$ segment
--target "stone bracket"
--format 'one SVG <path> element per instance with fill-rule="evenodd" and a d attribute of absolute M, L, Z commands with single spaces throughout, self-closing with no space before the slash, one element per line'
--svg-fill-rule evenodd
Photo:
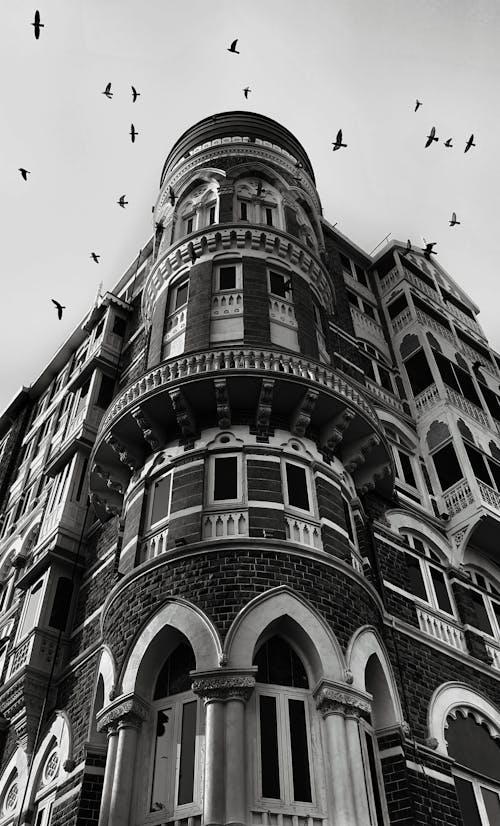
<path fill-rule="evenodd" d="M 231 425 L 231 412 L 226 379 L 214 379 L 214 383 L 217 411 L 217 419 L 218 427 L 222 429 L 228 429 Z"/>
<path fill-rule="evenodd" d="M 125 446 L 120 442 L 109 432 L 105 437 L 105 441 L 117 454 L 121 462 L 127 466 L 133 472 L 137 470 L 141 465 L 141 464 L 138 458 L 130 452 L 129 448 Z"/>
<path fill-rule="evenodd" d="M 363 494 L 365 494 L 369 491 L 373 490 L 377 481 L 388 477 L 391 475 L 392 471 L 390 464 L 386 463 L 387 464 L 382 464 L 366 472 L 359 478 L 355 480 L 357 489 Z"/>
<path fill-rule="evenodd" d="M 153 451 L 159 450 L 162 444 L 162 440 L 158 431 L 151 422 L 140 405 L 131 411 L 131 414 L 142 433 L 144 439 L 151 447 Z"/>
<path fill-rule="evenodd" d="M 299 437 L 303 437 L 310 423 L 311 417 L 315 407 L 319 392 L 314 390 L 307 390 L 302 399 L 296 407 L 291 416 L 290 421 L 290 429 L 293 434 Z"/>
<path fill-rule="evenodd" d="M 375 433 L 371 435 L 348 445 L 342 456 L 342 460 L 347 472 L 352 474 L 359 466 L 365 462 L 368 455 L 380 443 L 380 439 Z"/>
<path fill-rule="evenodd" d="M 122 482 L 113 477 L 109 471 L 98 464 L 94 463 L 91 470 L 91 473 L 95 474 L 105 482 L 107 488 L 111 491 L 123 495 L 124 491 Z"/>
<path fill-rule="evenodd" d="M 342 441 L 345 430 L 346 431 L 355 415 L 354 411 L 348 408 L 344 408 L 342 412 L 322 428 L 319 441 L 322 449 L 331 454 L 334 452 L 338 444 Z"/>
<path fill-rule="evenodd" d="M 169 395 L 177 421 L 178 426 L 181 432 L 181 438 L 187 442 L 192 443 L 197 432 L 195 416 L 193 411 L 189 403 L 185 397 L 181 389 L 176 388 L 168 391 Z"/>
<path fill-rule="evenodd" d="M 272 410 L 272 405 L 275 382 L 275 380 L 263 379 L 261 385 L 261 389 L 257 408 L 256 421 L 256 432 L 258 438 L 268 438 L 269 434 L 269 427 Z"/>

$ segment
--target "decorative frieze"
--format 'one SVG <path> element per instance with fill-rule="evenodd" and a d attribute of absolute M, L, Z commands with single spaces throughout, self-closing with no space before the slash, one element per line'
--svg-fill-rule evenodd
<path fill-rule="evenodd" d="M 110 727 L 115 725 L 126 724 L 139 728 L 149 715 L 149 706 L 139 697 L 133 695 L 124 698 L 120 698 L 97 715 L 97 730 L 101 732 L 106 730 Z"/>
<path fill-rule="evenodd" d="M 314 694 L 317 709 L 318 709 L 324 718 L 331 714 L 340 714 L 343 716 L 358 716 L 369 717 L 371 712 L 371 705 L 367 698 L 352 690 L 347 690 L 343 687 L 323 682 Z"/>
<path fill-rule="evenodd" d="M 249 698 L 255 686 L 255 678 L 253 674 L 245 673 L 230 673 L 212 672 L 201 675 L 195 677 L 192 684 L 192 691 L 199 696 L 206 702 L 215 701 L 225 702 L 231 700 L 242 700 L 246 702 Z"/>
<path fill-rule="evenodd" d="M 214 384 L 217 412 L 217 419 L 218 427 L 225 430 L 231 426 L 231 415 L 230 404 L 228 395 L 226 379 L 215 379 Z"/>
<path fill-rule="evenodd" d="M 153 451 L 159 450 L 161 446 L 161 440 L 158 433 L 155 430 L 153 425 L 148 419 L 140 405 L 137 408 L 131 411 L 131 414 L 140 429 L 145 440 L 151 447 Z"/>

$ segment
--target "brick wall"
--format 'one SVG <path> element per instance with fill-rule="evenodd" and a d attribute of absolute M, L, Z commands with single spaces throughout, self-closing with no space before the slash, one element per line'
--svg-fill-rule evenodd
<path fill-rule="evenodd" d="M 156 300 L 152 318 L 147 363 L 148 369 L 160 363 L 162 359 L 163 341 L 165 326 L 165 316 L 167 309 L 167 305 L 169 290 L 165 289 Z"/>
<path fill-rule="evenodd" d="M 297 331 L 300 350 L 301 354 L 310 357 L 314 359 L 318 359 L 318 346 L 316 333 L 316 329 L 311 291 L 309 286 L 305 280 L 293 272 L 291 276 L 295 318 L 296 317 L 298 327 Z"/>
<path fill-rule="evenodd" d="M 250 346 L 255 345 L 265 347 L 271 347 L 270 334 L 269 307 L 267 277 L 267 272 L 265 262 L 247 257 L 243 257 L 244 331 L 245 344 Z"/>
<path fill-rule="evenodd" d="M 249 500 L 258 500 L 278 502 L 283 502 L 280 463 L 276 462 L 267 462 L 264 460 L 253 460 L 249 459 L 247 462 L 247 473 L 248 495 Z"/>
<path fill-rule="evenodd" d="M 190 274 L 185 341 L 184 352 L 197 351 L 207 349 L 210 343 L 210 323 L 212 292 L 212 262 L 210 261 L 191 266 Z"/>

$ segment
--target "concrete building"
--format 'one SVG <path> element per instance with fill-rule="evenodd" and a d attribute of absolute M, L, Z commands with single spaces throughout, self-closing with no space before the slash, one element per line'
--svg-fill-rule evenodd
<path fill-rule="evenodd" d="M 99 299 L 32 386 L 21 391 L 0 418 L 0 669 L 0 826 L 380 826 L 498 826 L 500 819 L 500 357 L 492 351 L 476 319 L 478 309 L 439 264 L 395 241 L 373 259 L 324 219 L 309 157 L 293 134 L 267 117 L 230 111 L 203 120 L 181 135 L 164 164 L 154 214 L 154 235 L 113 290 Z"/>

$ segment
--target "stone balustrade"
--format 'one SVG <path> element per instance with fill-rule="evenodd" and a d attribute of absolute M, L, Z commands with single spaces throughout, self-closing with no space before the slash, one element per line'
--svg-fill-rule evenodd
<path fill-rule="evenodd" d="M 392 327 L 394 334 L 395 334 L 403 330 L 413 321 L 413 317 L 410 308 L 406 308 L 405 310 L 394 319 L 392 321 Z"/>
<path fill-rule="evenodd" d="M 318 549 L 322 549 L 321 530 L 319 525 L 305 520 L 287 515 L 285 515 L 285 528 L 287 540 Z"/>
<path fill-rule="evenodd" d="M 369 378 L 365 376 L 365 384 L 370 393 L 371 393 L 386 404 L 399 412 L 403 412 L 403 406 L 401 401 L 394 395 Z"/>
<path fill-rule="evenodd" d="M 183 305 L 183 306 L 168 316 L 166 323 L 166 331 L 164 337 L 164 341 L 169 341 L 176 336 L 185 331 L 186 325 L 187 305 Z"/>
<path fill-rule="evenodd" d="M 417 607 L 417 613 L 420 629 L 427 634 L 445 643 L 450 646 L 466 653 L 468 651 L 463 631 L 459 628 L 457 623 L 445 618 L 441 615 L 431 610 Z"/>
<path fill-rule="evenodd" d="M 414 398 L 415 406 L 418 414 L 422 414 L 425 410 L 434 406 L 441 400 L 440 397 L 438 388 L 436 384 L 432 384 Z"/>
<path fill-rule="evenodd" d="M 500 494 L 498 491 L 486 484 L 482 480 L 476 479 L 482 500 L 485 504 L 494 509 L 500 511 Z"/>
<path fill-rule="evenodd" d="M 167 550 L 167 544 L 169 525 L 163 527 L 147 538 L 141 543 L 141 562 L 143 562 L 156 557 L 163 553 Z"/>
<path fill-rule="evenodd" d="M 270 318 L 280 323 L 290 327 L 297 328 L 297 320 L 296 322 L 294 307 L 292 303 L 281 298 L 271 297 L 269 300 L 269 310 Z"/>
<path fill-rule="evenodd" d="M 462 479 L 443 494 L 443 499 L 445 503 L 446 509 L 450 516 L 455 516 L 474 502 L 474 496 L 470 486 L 467 480 Z"/>
<path fill-rule="evenodd" d="M 235 512 L 204 512 L 202 519 L 202 537 L 205 539 L 213 539 L 223 537 L 235 537 L 248 535 L 248 511 L 237 511 Z"/>
<path fill-rule="evenodd" d="M 456 341 L 454 333 L 446 327 L 433 318 L 417 308 L 416 311 L 417 319 L 421 324 L 425 325 L 455 345 Z"/>
<path fill-rule="evenodd" d="M 447 385 L 445 386 L 448 399 L 452 404 L 484 427 L 489 429 L 489 423 L 487 415 L 483 410 Z"/>
<path fill-rule="evenodd" d="M 230 315 L 241 315 L 243 312 L 243 294 L 240 289 L 235 291 L 224 291 L 213 293 L 212 298 L 211 317 L 216 318 L 224 317 Z"/>

